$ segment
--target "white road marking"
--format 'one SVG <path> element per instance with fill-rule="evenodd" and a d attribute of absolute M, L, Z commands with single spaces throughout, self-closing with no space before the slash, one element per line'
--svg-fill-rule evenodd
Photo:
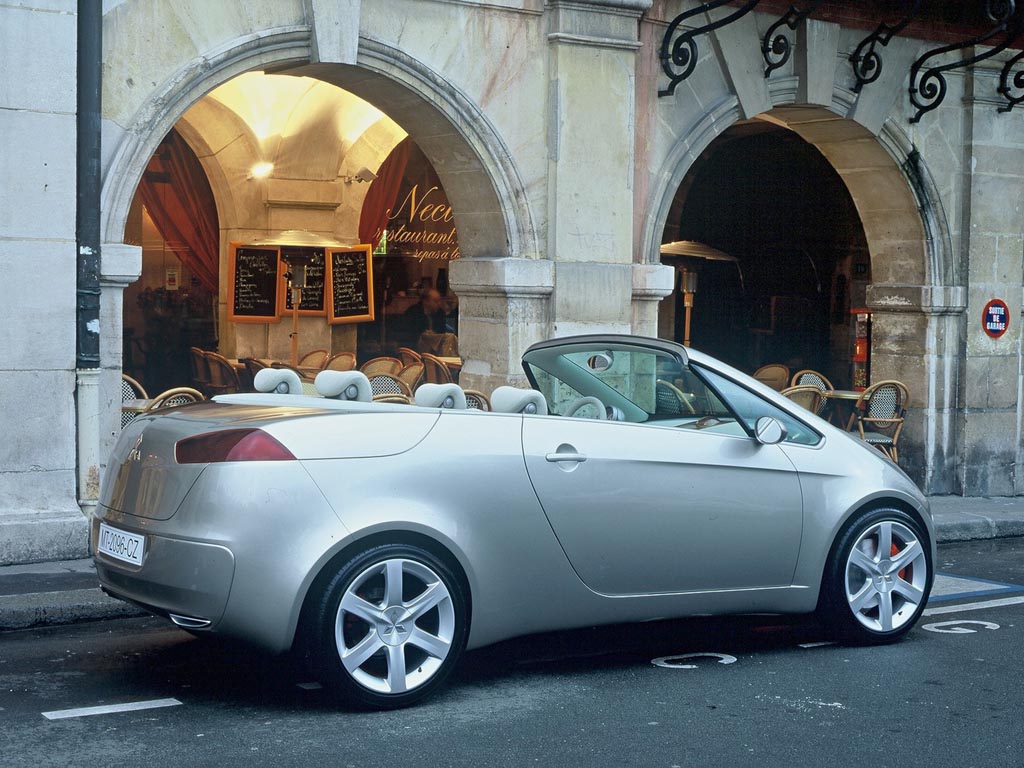
<path fill-rule="evenodd" d="M 832 641 L 818 641 L 820 642 L 801 643 L 798 647 L 805 649 L 809 649 L 819 647 L 830 646 L 836 644 Z"/>
<path fill-rule="evenodd" d="M 736 662 L 737 658 L 728 654 L 712 653 L 708 653 L 694 653 L 672 656 L 661 657 L 654 659 L 651 663 L 656 666 L 674 669 L 696 669 L 698 665 L 679 663 L 684 660 L 708 658 L 715 659 L 718 664 L 731 664 Z"/>
<path fill-rule="evenodd" d="M 296 683 L 296 687 L 305 690 L 320 690 L 323 686 L 318 682 L 304 682 L 300 683 Z"/>
<path fill-rule="evenodd" d="M 972 634 L 978 631 L 970 628 L 964 625 L 971 625 L 980 626 L 990 630 L 996 630 L 1001 627 L 997 624 L 992 622 L 957 619 L 959 620 L 955 620 L 926 624 L 922 628 L 927 631 L 939 633 L 956 634 Z"/>
<path fill-rule="evenodd" d="M 980 610 L 1011 605 L 1015 605 L 1024 603 L 1024 596 L 1019 596 L 992 600 L 926 609 L 922 613 L 923 616 L 928 616 L 955 613 L 965 611 Z"/>
<path fill-rule="evenodd" d="M 43 717 L 52 720 L 134 711 L 183 705 L 179 700 L 172 698 L 162 699 L 119 704 L 80 708 L 46 712 L 41 713 Z"/>

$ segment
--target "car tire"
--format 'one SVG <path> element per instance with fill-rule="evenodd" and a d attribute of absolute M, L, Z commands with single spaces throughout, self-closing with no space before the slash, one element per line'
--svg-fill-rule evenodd
<path fill-rule="evenodd" d="M 429 696 L 442 686 L 464 651 L 468 632 L 467 602 L 462 584 L 445 562 L 424 549 L 412 545 L 388 544 L 370 548 L 347 561 L 328 581 L 317 604 L 311 629 L 311 660 L 322 685 L 347 704 L 364 708 L 393 709 L 409 706 Z"/>
<path fill-rule="evenodd" d="M 923 526 L 913 517 L 898 509 L 880 508 L 857 514 L 845 525 L 836 539 L 825 568 L 817 613 L 824 626 L 839 640 L 853 644 L 883 644 L 899 640 L 913 627 L 923 611 L 932 585 L 933 571 L 930 540 Z"/>

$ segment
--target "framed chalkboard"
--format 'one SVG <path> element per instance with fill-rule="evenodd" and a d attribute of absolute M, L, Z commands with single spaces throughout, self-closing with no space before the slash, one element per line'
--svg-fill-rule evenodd
<path fill-rule="evenodd" d="M 299 315 L 323 316 L 325 312 L 325 285 L 326 269 L 325 252 L 323 247 L 281 246 L 280 251 L 285 271 L 288 267 L 287 257 L 293 255 L 307 258 L 305 286 L 302 291 L 301 298 L 298 310 Z M 292 313 L 292 292 L 287 289 L 287 281 L 285 281 L 280 292 L 283 302 L 279 312 L 283 315 Z"/>
<path fill-rule="evenodd" d="M 280 284 L 279 250 L 275 247 L 261 247 L 232 244 L 229 259 L 229 279 L 228 320 L 235 322 L 275 322 L 280 319 L 278 311 Z"/>
<path fill-rule="evenodd" d="M 332 324 L 374 321 L 374 311 L 372 269 L 372 248 L 368 243 L 344 248 L 327 248 L 326 298 L 328 322 Z"/>

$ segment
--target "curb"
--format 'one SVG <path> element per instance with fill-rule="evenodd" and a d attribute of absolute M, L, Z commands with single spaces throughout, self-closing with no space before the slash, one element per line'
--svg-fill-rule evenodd
<path fill-rule="evenodd" d="M 34 627 L 56 625 L 145 615 L 145 612 L 135 606 L 107 596 L 98 588 L 0 596 L 0 631 L 26 629 Z"/>

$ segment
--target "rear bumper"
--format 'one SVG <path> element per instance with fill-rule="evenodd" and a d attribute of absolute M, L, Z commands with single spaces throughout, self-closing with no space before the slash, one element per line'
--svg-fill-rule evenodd
<path fill-rule="evenodd" d="M 144 527 L 135 525 L 129 516 L 113 513 L 101 506 L 91 524 L 90 545 L 101 586 L 111 595 L 137 604 L 151 612 L 168 617 L 172 615 L 200 620 L 213 628 L 223 615 L 231 589 L 235 568 L 234 556 L 228 548 L 220 545 L 196 542 L 148 533 Z M 126 563 L 96 552 L 100 520 L 121 529 L 145 537 L 145 553 L 141 567 Z"/>

